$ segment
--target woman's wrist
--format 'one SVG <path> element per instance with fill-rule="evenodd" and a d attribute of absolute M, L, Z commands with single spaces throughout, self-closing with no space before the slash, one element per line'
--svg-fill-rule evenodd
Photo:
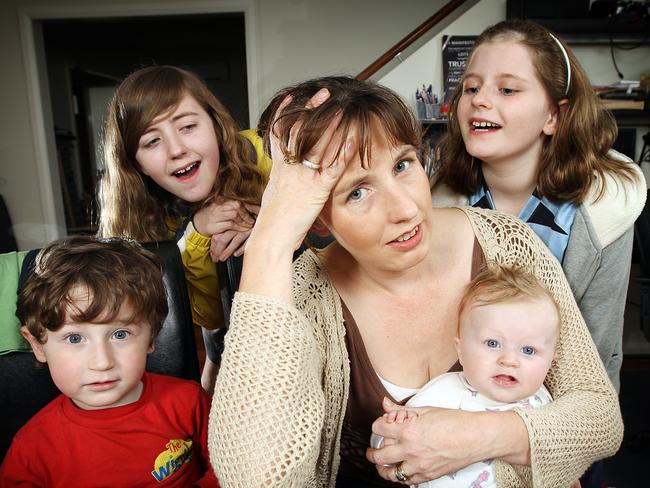
<path fill-rule="evenodd" d="M 254 231 L 247 242 L 244 255 L 244 260 L 239 290 L 251 293 L 263 294 L 278 299 L 287 303 L 292 303 L 292 271 L 293 249 L 288 245 L 284 245 L 272 236 L 267 235 L 263 231 L 258 234 Z"/>
<path fill-rule="evenodd" d="M 501 412 L 483 412 L 481 422 L 481 432 L 484 434 L 482 446 L 486 449 L 483 459 L 492 459 L 496 458 L 511 464 L 524 465 L 530 466 L 530 445 L 528 432 L 525 424 L 521 417 L 514 411 L 505 411 Z"/>

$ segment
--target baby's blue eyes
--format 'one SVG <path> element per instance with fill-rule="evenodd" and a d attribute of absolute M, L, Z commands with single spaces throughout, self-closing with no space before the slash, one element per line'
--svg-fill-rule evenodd
<path fill-rule="evenodd" d="M 526 355 L 532 356 L 535 352 L 535 349 L 531 346 L 525 346 L 521 348 L 521 352 Z"/>
<path fill-rule="evenodd" d="M 498 340 L 492 339 L 488 339 L 483 342 L 488 348 L 497 349 L 501 347 L 501 345 Z M 536 350 L 533 346 L 523 346 L 520 350 L 521 353 L 527 356 L 531 356 L 535 354 Z"/>

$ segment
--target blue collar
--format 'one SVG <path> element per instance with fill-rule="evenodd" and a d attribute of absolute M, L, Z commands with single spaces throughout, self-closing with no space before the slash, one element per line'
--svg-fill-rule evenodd
<path fill-rule="evenodd" d="M 539 195 L 536 189 L 521 211 L 518 217 L 528 225 L 546 245 L 560 262 L 562 263 L 577 209 L 575 205 L 567 201 L 552 201 Z M 494 203 L 488 187 L 484 181 L 478 191 L 469 197 L 469 205 L 480 208 L 489 209 L 495 209 Z"/>

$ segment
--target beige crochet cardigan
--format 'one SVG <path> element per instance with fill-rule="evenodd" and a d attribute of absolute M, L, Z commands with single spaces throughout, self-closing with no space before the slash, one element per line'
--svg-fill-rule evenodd
<path fill-rule="evenodd" d="M 231 322 L 211 410 L 208 441 L 212 464 L 223 487 L 290 486 L 334 487 L 339 463 L 339 443 L 349 387 L 349 368 L 340 300 L 315 254 L 307 250 L 294 265 L 294 306 L 262 295 L 238 293 L 233 304 Z M 606 374 L 559 264 L 529 228 L 513 217 L 482 209 L 463 208 L 488 262 L 528 264 L 528 268 L 544 282 L 555 296 L 561 308 L 562 322 L 557 361 L 547 376 L 546 385 L 555 399 L 552 404 L 538 410 L 516 410 L 527 426 L 530 439 L 532 468 L 497 462 L 498 487 L 563 487 L 577 479 L 593 461 L 614 454 L 622 441 L 623 426 L 616 394 Z"/>

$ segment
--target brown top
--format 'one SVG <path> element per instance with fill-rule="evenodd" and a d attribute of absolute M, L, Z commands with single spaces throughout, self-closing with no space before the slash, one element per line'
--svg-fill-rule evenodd
<path fill-rule="evenodd" d="M 361 334 L 351 313 L 345 303 L 341 300 L 346 335 L 345 340 L 350 362 L 350 389 L 341 438 L 341 462 L 337 480 L 337 487 L 356 486 L 363 482 L 364 486 L 377 487 L 397 486 L 395 483 L 385 480 L 378 475 L 375 466 L 366 459 L 366 450 L 369 445 L 372 423 L 384 413 L 381 405 L 384 396 L 396 403 L 405 403 L 410 397 L 400 400 L 394 398 L 385 388 L 370 362 Z M 478 241 L 474 241 L 471 274 L 472 280 L 486 263 Z M 453 372 L 463 369 L 457 361 L 448 371 Z"/>

